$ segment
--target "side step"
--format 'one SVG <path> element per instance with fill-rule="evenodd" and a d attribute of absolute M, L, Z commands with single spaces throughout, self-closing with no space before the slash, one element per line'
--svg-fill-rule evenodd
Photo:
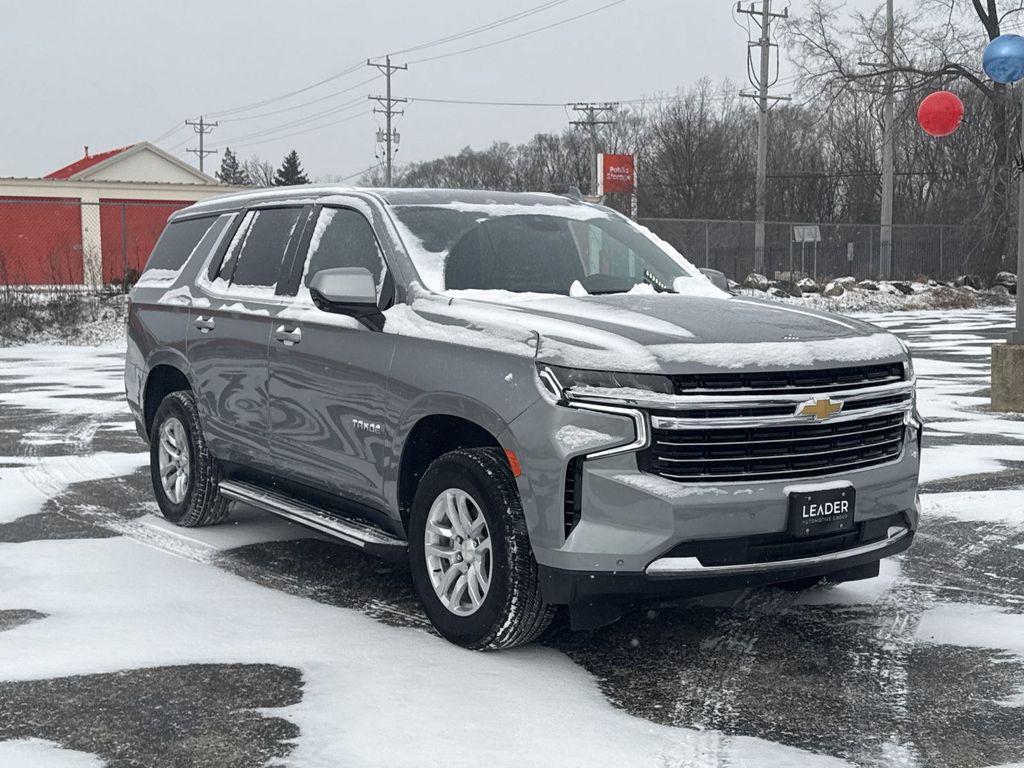
<path fill-rule="evenodd" d="M 219 489 L 226 497 L 243 502 L 327 534 L 369 553 L 391 557 L 404 556 L 407 550 L 407 542 L 366 521 L 339 516 L 313 504 L 247 482 L 232 480 L 224 480 L 219 483 Z"/>

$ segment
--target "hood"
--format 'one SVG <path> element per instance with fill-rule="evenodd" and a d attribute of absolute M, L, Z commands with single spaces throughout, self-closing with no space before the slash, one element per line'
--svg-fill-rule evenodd
<path fill-rule="evenodd" d="M 416 299 L 411 307 L 420 318 L 414 323 L 400 322 L 385 331 L 438 337 L 524 354 L 531 350 L 539 361 L 571 367 L 637 372 L 680 373 L 742 368 L 783 369 L 798 366 L 811 367 L 824 362 L 849 363 L 903 359 L 903 348 L 894 336 L 866 322 L 778 303 L 725 294 L 721 298 L 672 294 L 615 294 L 600 296 L 528 296 L 498 291 L 466 291 Z M 443 327 L 427 328 L 434 322 Z"/>

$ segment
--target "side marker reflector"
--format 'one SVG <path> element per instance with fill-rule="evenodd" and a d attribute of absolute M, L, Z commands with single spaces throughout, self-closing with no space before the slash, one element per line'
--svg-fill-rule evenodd
<path fill-rule="evenodd" d="M 514 477 L 520 477 L 523 472 L 522 466 L 518 458 L 514 452 L 508 449 L 503 449 Z"/>

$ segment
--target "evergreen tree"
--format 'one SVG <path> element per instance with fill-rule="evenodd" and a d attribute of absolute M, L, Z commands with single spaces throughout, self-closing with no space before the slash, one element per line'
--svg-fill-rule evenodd
<path fill-rule="evenodd" d="M 220 167 L 220 169 L 215 175 L 222 183 L 235 186 L 247 186 L 249 183 L 248 175 L 236 156 L 229 148 L 225 148 Z"/>
<path fill-rule="evenodd" d="M 274 186 L 280 186 L 301 185 L 310 183 L 309 179 L 302 168 L 297 152 L 293 150 L 284 157 L 281 167 L 276 172 L 274 176 Z"/>

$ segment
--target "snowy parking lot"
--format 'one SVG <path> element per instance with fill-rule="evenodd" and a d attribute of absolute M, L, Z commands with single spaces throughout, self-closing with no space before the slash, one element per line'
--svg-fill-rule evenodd
<path fill-rule="evenodd" d="M 467 652 L 438 639 L 418 608 L 405 567 L 368 557 L 266 514 L 238 506 L 225 526 L 184 530 L 163 522 L 151 495 L 146 447 L 135 433 L 122 395 L 122 348 L 31 346 L 0 349 L 0 766 L 64 767 L 133 766 L 425 766 L 441 762 L 533 766 L 1003 766 L 1024 762 L 1024 420 L 988 411 L 989 345 L 1002 340 L 1013 318 L 1009 310 L 895 312 L 866 318 L 902 335 L 915 354 L 921 412 L 927 421 L 922 474 L 923 522 L 911 551 L 882 564 L 881 578 L 798 594 L 765 588 L 651 607 L 602 630 L 575 634 L 559 624 L 536 646 L 500 653 Z"/>

